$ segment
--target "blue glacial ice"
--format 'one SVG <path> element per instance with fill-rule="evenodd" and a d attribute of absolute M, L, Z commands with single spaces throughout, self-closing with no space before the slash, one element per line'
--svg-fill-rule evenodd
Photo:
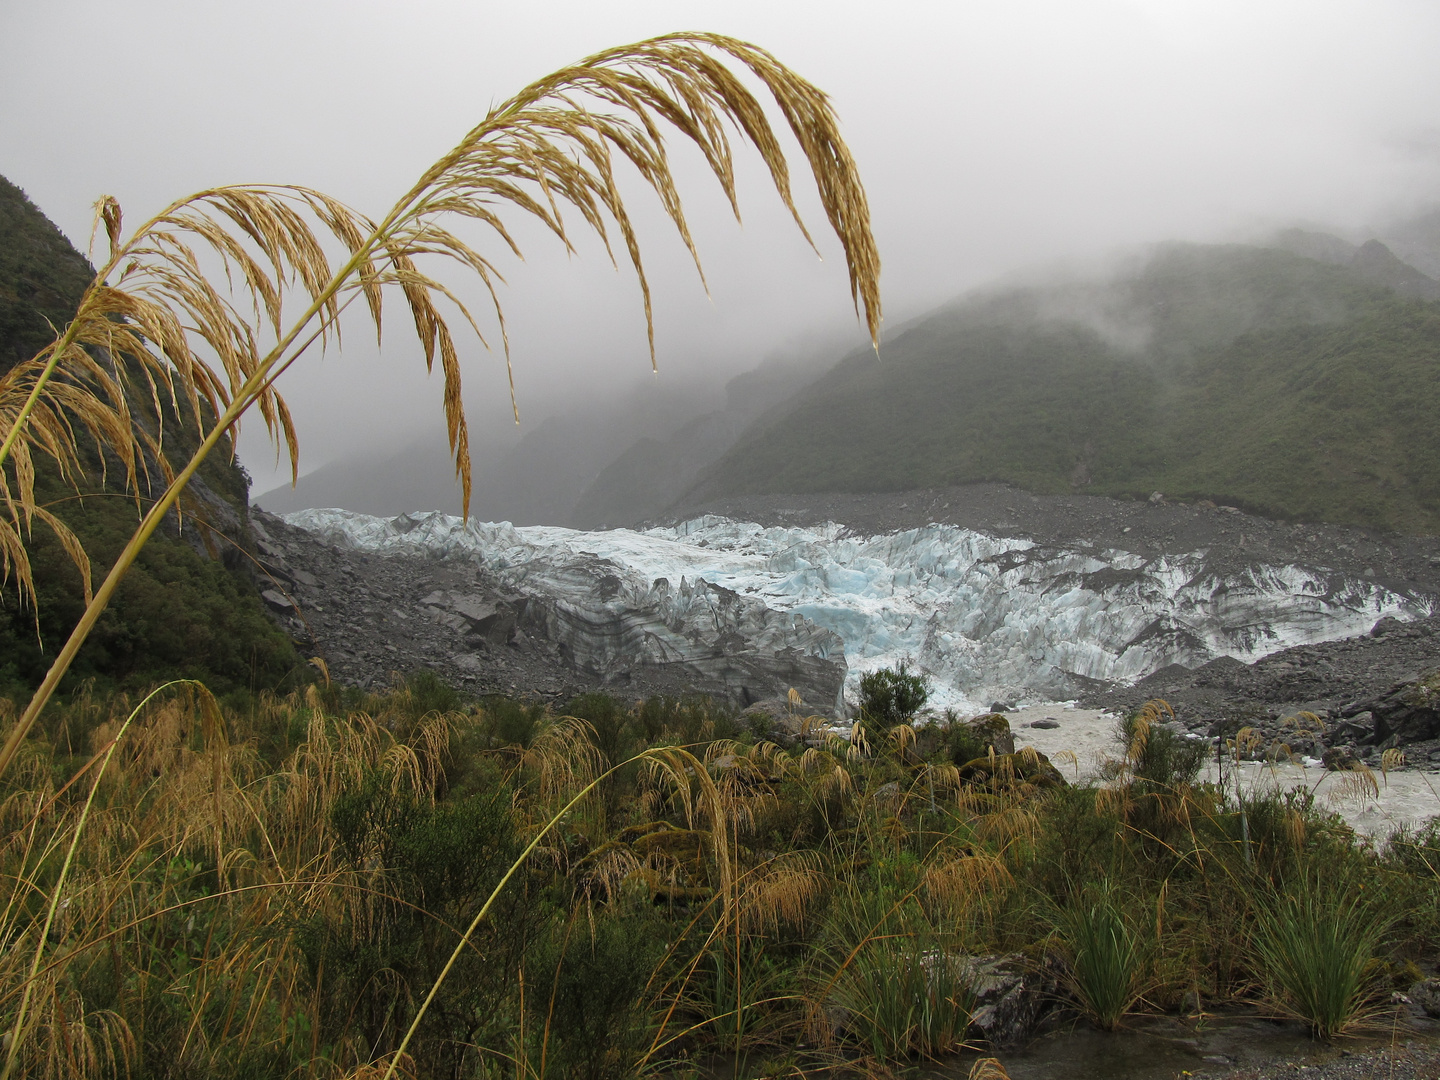
<path fill-rule="evenodd" d="M 1386 614 L 1406 620 L 1430 614 L 1431 599 L 1317 567 L 1252 563 L 1226 575 L 1213 569 L 1205 551 L 1152 556 L 1079 544 L 1050 546 L 939 524 L 881 535 L 856 536 L 835 523 L 817 527 L 770 527 L 706 515 L 670 528 L 592 532 L 475 522 L 439 514 L 412 514 L 389 520 L 338 510 L 306 510 L 285 519 L 344 546 L 382 554 L 409 553 L 474 561 L 506 589 L 566 603 L 570 565 L 607 563 L 633 597 L 705 582 L 733 591 L 748 603 L 806 620 L 841 637 L 848 669 L 846 692 L 851 701 L 861 674 L 907 659 L 930 675 L 933 704 L 979 711 L 997 699 L 1023 704 L 1073 697 L 1084 678 L 1129 683 L 1174 662 L 1192 667 L 1222 655 L 1248 662 L 1285 647 L 1361 634 Z"/>

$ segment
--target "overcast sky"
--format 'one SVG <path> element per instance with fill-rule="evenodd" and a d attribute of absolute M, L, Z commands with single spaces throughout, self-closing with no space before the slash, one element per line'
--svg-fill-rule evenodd
<path fill-rule="evenodd" d="M 1429 2 L 1093 0 L 965 2 L 574 2 L 505 5 L 454 0 L 247 0 L 243 3 L 142 0 L 0 0 L 0 167 L 84 250 L 92 202 L 101 192 L 118 196 L 133 222 L 187 191 L 228 182 L 293 182 L 320 188 L 377 216 L 492 106 L 535 78 L 593 51 L 677 29 L 712 30 L 753 40 L 831 93 L 867 185 L 884 267 L 882 285 L 890 324 L 995 276 L 1159 238 L 1237 239 L 1281 223 L 1314 222 L 1353 232 L 1440 201 L 1440 4 Z M 646 256 L 655 278 L 660 378 L 679 381 L 744 370 L 772 353 L 860 341 L 837 243 L 824 237 L 817 261 L 752 168 L 742 193 L 743 230 L 694 169 L 685 192 L 711 285 L 707 300 L 676 241 L 647 213 Z M 634 283 L 590 247 L 576 261 L 536 236 L 506 295 L 523 419 L 532 424 L 561 402 L 648 385 L 649 363 Z M 285 388 L 301 427 L 304 469 L 375 444 L 403 444 L 438 422 L 439 380 L 424 380 L 414 346 L 397 333 L 381 356 L 356 333 L 343 351 L 288 374 Z M 508 410 L 501 364 L 474 345 L 467 354 L 467 398 L 479 428 L 503 428 Z M 256 423 L 241 445 L 261 491 L 271 483 Z M 812 197 L 803 203 L 818 237 L 825 221 Z"/>

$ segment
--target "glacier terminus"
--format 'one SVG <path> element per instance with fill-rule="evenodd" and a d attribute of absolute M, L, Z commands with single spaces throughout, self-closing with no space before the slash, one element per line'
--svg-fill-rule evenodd
<path fill-rule="evenodd" d="M 504 590 L 543 602 L 550 635 L 564 642 L 574 661 L 600 673 L 641 656 L 663 663 L 714 662 L 732 640 L 751 666 L 769 661 L 802 679 L 807 664 L 843 664 L 843 688 L 836 702 L 811 702 L 843 713 L 864 673 L 906 661 L 930 676 L 933 706 L 981 712 L 997 701 L 1016 705 L 1069 699 L 1091 682 L 1129 683 L 1173 663 L 1192 668 L 1222 655 L 1247 662 L 1283 648 L 1364 634 L 1382 616 L 1408 620 L 1432 614 L 1433 597 L 1317 566 L 1255 562 L 1221 571 L 1202 550 L 1155 556 L 1079 543 L 1048 545 L 938 523 L 879 535 L 856 535 L 839 525 L 772 527 L 711 516 L 646 530 L 579 531 L 556 527 L 486 523 L 435 513 L 418 513 L 387 519 L 327 508 L 287 514 L 286 521 L 340 547 L 383 555 L 405 554 L 471 562 Z"/>

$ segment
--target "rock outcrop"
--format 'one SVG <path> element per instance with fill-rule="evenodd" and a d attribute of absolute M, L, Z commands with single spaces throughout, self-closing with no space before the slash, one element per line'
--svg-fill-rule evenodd
<path fill-rule="evenodd" d="M 598 688 L 624 695 L 703 693 L 741 706 L 797 691 L 824 713 L 834 708 L 846 675 L 843 644 L 836 635 L 793 613 L 779 611 L 701 579 L 639 581 L 612 562 L 590 554 L 567 560 L 485 559 L 463 545 L 416 550 L 409 544 L 364 548 L 339 535 L 300 529 L 270 515 L 256 514 L 255 537 L 269 585 L 262 594 L 284 624 L 323 659 L 334 676 L 362 685 L 378 685 L 424 667 L 473 692 L 535 693 L 555 699 Z M 417 519 L 401 518 L 389 523 L 391 536 L 405 538 L 417 528 Z"/>
<path fill-rule="evenodd" d="M 1440 616 L 1407 623 L 1381 618 L 1369 634 L 1283 650 L 1249 664 L 1225 657 L 1192 669 L 1169 666 L 1129 687 L 1098 689 L 1082 697 L 1082 704 L 1119 711 L 1134 708 L 1149 698 L 1163 698 L 1175 709 L 1181 723 L 1192 731 L 1213 737 L 1247 728 L 1254 733 L 1242 755 L 1258 760 L 1286 754 L 1309 757 L 1339 768 L 1361 760 L 1375 767 L 1387 749 L 1401 748 L 1409 765 L 1432 766 L 1440 761 Z"/>
<path fill-rule="evenodd" d="M 958 966 L 961 980 L 973 996 L 974 1008 L 971 1017 L 971 1033 L 985 1040 L 996 1049 L 1014 1048 L 1026 1042 L 1058 1001 L 1060 983 L 1054 959 L 1048 958 L 1038 966 L 1019 953 L 1005 955 L 969 956 L 960 959 Z"/>

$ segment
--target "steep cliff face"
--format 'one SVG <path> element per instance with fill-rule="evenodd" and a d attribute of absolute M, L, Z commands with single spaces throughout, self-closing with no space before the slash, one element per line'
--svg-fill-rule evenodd
<path fill-rule="evenodd" d="M 349 551 L 475 566 L 495 585 L 516 597 L 519 625 L 560 644 L 569 663 L 612 679 L 647 670 L 682 672 L 700 687 L 742 699 L 795 685 L 814 703 L 833 677 L 853 691 L 861 674 L 908 658 L 930 675 L 936 704 L 981 710 L 996 700 L 1016 702 L 1069 698 L 1098 683 L 1129 683 L 1175 663 L 1192 668 L 1221 655 L 1247 661 L 1290 646 L 1362 634 L 1384 615 L 1410 620 L 1432 613 L 1430 593 L 1313 566 L 1258 563 L 1218 566 L 1205 552 L 1146 554 L 1074 544 L 1044 545 L 941 524 L 871 536 L 852 536 L 839 526 L 769 527 L 708 516 L 665 529 L 589 533 L 553 528 L 482 524 L 434 514 L 381 519 L 327 509 L 291 514 L 287 521 Z M 455 613 L 456 603 L 442 594 L 419 604 L 433 620 Z"/>

